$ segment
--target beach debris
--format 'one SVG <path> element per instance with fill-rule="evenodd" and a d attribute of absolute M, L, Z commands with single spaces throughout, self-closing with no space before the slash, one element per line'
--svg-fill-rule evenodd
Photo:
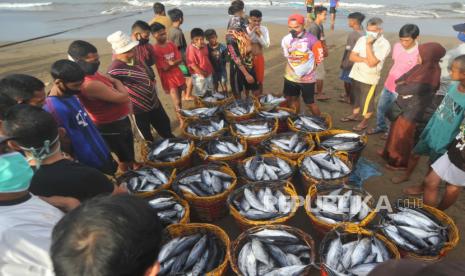
<path fill-rule="evenodd" d="M 231 185 L 233 181 L 233 177 L 230 175 L 221 171 L 213 169 L 202 169 L 197 172 L 182 178 L 176 181 L 179 183 L 178 188 L 183 192 L 187 192 L 200 197 L 207 197 L 217 195 L 222 193 L 228 189 Z"/>
<path fill-rule="evenodd" d="M 208 137 L 213 135 L 224 128 L 225 124 L 224 120 L 208 120 L 204 121 L 199 121 L 191 122 L 187 127 L 186 132 L 194 136 L 201 137 Z"/>
<path fill-rule="evenodd" d="M 236 116 L 242 116 L 250 114 L 254 112 L 255 110 L 255 105 L 253 100 L 251 99 L 240 99 L 232 102 L 225 107 L 225 110 L 230 112 L 231 113 Z"/>
<path fill-rule="evenodd" d="M 340 133 L 329 137 L 325 137 L 324 140 L 320 144 L 320 146 L 328 150 L 331 149 L 338 151 L 345 151 L 349 152 L 354 151 L 361 149 L 364 145 L 362 138 L 362 136 L 356 133 Z"/>
<path fill-rule="evenodd" d="M 261 96 L 259 100 L 262 105 L 270 105 L 277 106 L 282 103 L 286 101 L 287 100 L 283 97 L 276 97 L 271 94 L 266 94 L 268 95 Z"/>
<path fill-rule="evenodd" d="M 326 152 L 316 154 L 307 156 L 303 159 L 301 168 L 310 175 L 315 178 L 323 180 L 331 180 L 341 178 L 347 176 L 351 171 L 348 165 L 337 156 Z"/>
<path fill-rule="evenodd" d="M 120 184 L 127 188 L 130 193 L 150 192 L 155 190 L 159 188 L 163 185 L 169 182 L 169 176 L 164 172 L 158 169 L 149 167 L 144 167 L 140 169 L 127 172 L 122 178 L 124 179 Z"/>
<path fill-rule="evenodd" d="M 265 157 L 258 155 L 248 159 L 246 162 L 242 164 L 243 169 L 247 178 L 253 181 L 285 180 L 293 175 L 293 170 L 290 164 L 286 161 L 276 156 Z"/>
<path fill-rule="evenodd" d="M 219 158 L 230 156 L 244 151 L 244 146 L 239 142 L 241 141 L 229 138 L 221 138 L 221 137 L 218 139 L 212 140 L 207 143 L 204 148 L 207 155 L 214 157 Z"/>
<path fill-rule="evenodd" d="M 168 194 L 162 194 L 148 201 L 148 202 L 151 207 L 157 211 L 157 215 L 161 222 L 166 225 L 172 224 L 179 223 L 184 216 L 186 211 L 180 202 L 174 197 Z"/>
<path fill-rule="evenodd" d="M 170 138 L 161 140 L 161 142 L 154 144 L 150 151 L 147 158 L 151 161 L 168 162 L 172 162 L 176 161 L 180 159 L 189 153 L 190 148 L 193 146 L 192 143 L 187 140 L 175 138 Z"/>
<path fill-rule="evenodd" d="M 187 109 L 181 109 L 180 111 L 181 115 L 185 116 L 186 117 L 191 117 L 208 118 L 214 116 L 219 110 L 219 108 L 217 107 L 210 107 L 212 108 L 204 107 L 200 107 L 202 108 L 197 108 L 189 110 Z"/>
<path fill-rule="evenodd" d="M 294 126 L 295 128 L 302 131 L 313 132 L 319 132 L 327 130 L 329 128 L 328 125 L 323 117 L 311 116 L 303 115 L 299 115 L 293 120 Z"/>
<path fill-rule="evenodd" d="M 275 148 L 280 151 L 291 153 L 301 153 L 305 152 L 309 150 L 309 144 L 307 140 L 306 142 L 306 137 L 293 132 L 289 132 L 287 133 L 283 133 L 269 139 L 265 143 L 265 145 L 271 148 Z"/>

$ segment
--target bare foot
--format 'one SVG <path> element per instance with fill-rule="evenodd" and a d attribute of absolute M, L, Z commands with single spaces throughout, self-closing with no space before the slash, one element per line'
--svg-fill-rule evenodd
<path fill-rule="evenodd" d="M 403 193 L 407 195 L 420 195 L 424 193 L 424 190 L 423 185 L 413 185 L 415 186 L 411 186 L 405 189 L 403 189 Z"/>
<path fill-rule="evenodd" d="M 405 182 L 409 180 L 409 177 L 404 174 L 403 175 L 394 177 L 391 179 L 392 183 L 397 184 L 401 184 L 399 183 Z"/>

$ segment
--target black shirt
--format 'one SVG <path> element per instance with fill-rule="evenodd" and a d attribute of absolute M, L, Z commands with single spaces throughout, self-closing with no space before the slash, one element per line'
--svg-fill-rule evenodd
<path fill-rule="evenodd" d="M 72 197 L 82 201 L 101 194 L 109 194 L 113 192 L 114 186 L 112 182 L 102 173 L 96 169 L 65 159 L 63 159 L 52 164 L 46 165 L 41 165 L 40 167 L 35 173 L 31 181 L 30 190 L 33 194 L 40 196 L 59 196 Z"/>
<path fill-rule="evenodd" d="M 451 145 L 447 153 L 451 162 L 452 163 L 458 168 L 464 171 L 465 171 L 465 151 L 464 132 L 462 131 L 461 130 L 457 137 Z"/>

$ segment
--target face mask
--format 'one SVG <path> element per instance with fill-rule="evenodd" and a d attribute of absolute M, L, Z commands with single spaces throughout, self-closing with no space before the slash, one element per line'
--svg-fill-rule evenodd
<path fill-rule="evenodd" d="M 293 38 L 298 38 L 300 34 L 301 33 L 299 33 L 295 30 L 291 30 L 290 33 L 291 34 Z"/>
<path fill-rule="evenodd" d="M 461 32 L 459 32 L 457 36 L 457 37 L 460 41 L 465 42 L 465 33 Z"/>
<path fill-rule="evenodd" d="M 371 37 L 376 39 L 377 37 L 378 39 L 378 34 L 380 33 L 376 32 L 366 31 L 367 38 L 368 37 L 372 36 Z"/>
<path fill-rule="evenodd" d="M 20 192 L 28 190 L 33 174 L 32 168 L 29 165 L 23 156 L 19 152 L 7 153 L 9 154 L 0 155 L 0 193 L 9 193 Z"/>
<path fill-rule="evenodd" d="M 70 96 L 79 94 L 82 91 L 78 90 L 71 89 L 67 87 L 65 86 L 67 85 L 64 85 L 65 89 L 63 90 L 63 94 Z"/>
<path fill-rule="evenodd" d="M 93 75 L 97 72 L 100 65 L 100 61 L 90 63 L 85 61 L 80 60 L 76 62 L 80 65 L 80 66 L 83 71 L 84 71 L 86 75 Z"/>
<path fill-rule="evenodd" d="M 31 154 L 32 156 L 27 159 L 27 161 L 35 160 L 35 166 L 38 170 L 40 168 L 42 161 L 53 155 L 61 150 L 60 145 L 59 139 L 59 135 L 57 135 L 57 136 L 53 141 L 47 140 L 46 140 L 41 148 L 28 147 L 24 147 L 20 146 L 20 149 Z M 53 150 L 52 150 L 55 145 L 57 145 L 55 149 Z"/>
<path fill-rule="evenodd" d="M 139 41 L 139 45 L 143 45 L 149 43 L 149 39 L 141 38 L 137 41 Z"/>

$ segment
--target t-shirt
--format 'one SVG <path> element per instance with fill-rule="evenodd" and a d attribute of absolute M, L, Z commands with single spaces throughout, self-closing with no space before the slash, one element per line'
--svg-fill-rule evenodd
<path fill-rule="evenodd" d="M 63 214 L 61 211 L 37 197 L 28 194 L 22 198 L 11 201 L 0 201 L 0 275 L 5 276 L 16 276 L 20 275 L 45 276 L 54 275 L 53 270 L 53 266 L 49 254 L 49 250 L 51 243 L 51 237 L 52 231 L 56 223 L 62 218 Z"/>
<path fill-rule="evenodd" d="M 48 96 L 45 100 L 44 109 L 52 115 L 59 126 L 65 129 L 68 137 L 71 141 L 73 153 L 71 153 L 75 159 L 84 164 L 91 167 L 96 168 L 107 174 L 113 174 L 116 169 L 114 161 L 106 144 L 95 125 L 81 104 L 76 96 L 59 97 L 53 96 Z"/>
<path fill-rule="evenodd" d="M 409 71 L 416 65 L 418 64 L 418 58 L 419 54 L 418 45 L 416 45 L 412 48 L 407 50 L 399 43 L 396 43 L 393 48 L 392 57 L 394 63 L 389 73 L 385 83 L 385 87 L 388 91 L 392 92 L 396 92 L 396 80 Z"/>
<path fill-rule="evenodd" d="M 376 57 L 380 62 L 374 67 L 370 67 L 364 62 L 358 62 L 354 63 L 351 71 L 349 77 L 357 81 L 367 84 L 374 85 L 378 84 L 383 66 L 386 58 L 389 54 L 391 49 L 390 43 L 381 35 L 373 44 L 373 50 Z M 366 58 L 366 42 L 367 36 L 362 36 L 357 42 L 352 51 L 356 53 L 361 57 Z"/>
<path fill-rule="evenodd" d="M 179 51 L 180 51 L 184 61 L 186 60 L 186 56 L 185 58 L 187 48 L 188 46 L 184 35 L 182 31 L 179 27 L 174 27 L 169 30 L 168 35 L 168 40 L 172 42 L 177 46 Z"/>
<path fill-rule="evenodd" d="M 150 21 L 149 25 L 151 25 L 157 22 L 165 26 L 166 30 L 169 30 L 171 28 L 172 24 L 172 23 L 171 19 L 167 16 L 159 15 L 155 15 L 155 17 Z"/>
<path fill-rule="evenodd" d="M 330 0 L 330 7 L 336 7 L 338 2 L 340 1 L 338 0 Z"/>
<path fill-rule="evenodd" d="M 141 64 L 145 64 L 147 71 L 147 73 L 155 83 L 155 75 L 153 70 L 152 67 L 155 63 L 155 55 L 153 51 L 153 47 L 150 43 L 146 43 L 144 44 L 140 44 L 135 47 L 135 59 Z"/>
<path fill-rule="evenodd" d="M 175 44 L 169 41 L 161 46 L 158 44 L 153 45 L 154 49 L 157 68 L 162 85 L 163 88 L 168 95 L 170 88 L 179 88 L 185 84 L 185 79 L 183 74 L 181 70 L 176 66 L 171 68 L 167 72 L 160 69 L 164 67 L 169 66 L 168 61 L 171 60 L 179 60 L 181 57 L 181 55 Z"/>
<path fill-rule="evenodd" d="M 252 43 L 260 44 L 262 47 L 267 48 L 270 46 L 270 40 L 269 31 L 267 27 L 261 25 L 259 28 L 262 35 L 260 36 L 255 32 L 251 32 L 250 28 L 248 26 L 247 28 L 247 32 L 250 38 Z"/>
<path fill-rule="evenodd" d="M 356 43 L 361 36 L 365 34 L 363 30 L 359 31 L 354 30 L 348 35 L 344 53 L 341 65 L 342 70 L 351 70 L 354 63 L 350 61 L 350 54 Z"/>
<path fill-rule="evenodd" d="M 211 63 L 215 72 L 219 72 L 226 71 L 226 67 L 228 51 L 225 45 L 221 43 L 218 43 L 215 48 L 209 45 L 208 46 L 210 63 Z"/>
<path fill-rule="evenodd" d="M 462 170 L 463 171 L 465 171 L 465 134 L 463 130 L 461 129 L 457 135 L 454 142 L 452 144 L 449 148 L 448 152 L 447 153 L 451 162 L 458 168 Z M 465 127 L 465 125 L 462 125 L 462 127 Z"/>
<path fill-rule="evenodd" d="M 213 73 L 213 68 L 210 62 L 209 58 L 209 54 L 207 46 L 201 47 L 203 48 L 198 48 L 192 44 L 190 44 L 187 49 L 186 56 L 187 66 L 189 67 L 191 74 L 196 74 L 194 70 L 192 69 L 192 65 L 196 65 L 198 66 L 207 73 L 207 77 Z"/>
<path fill-rule="evenodd" d="M 440 87 L 436 94 L 439 95 L 445 95 L 449 89 L 449 85 L 454 82 L 450 77 L 449 68 L 451 65 L 454 59 L 459 56 L 465 54 L 465 43 L 462 43 L 457 47 L 446 52 L 446 55 L 442 58 L 440 63 L 441 71 Z"/>
<path fill-rule="evenodd" d="M 309 24 L 308 31 L 320 40 L 325 40 L 324 29 L 323 24 L 318 24 L 313 21 Z"/>
<path fill-rule="evenodd" d="M 95 169 L 76 162 L 71 161 L 67 159 L 63 159 L 51 164 L 45 165 L 41 165 L 39 169 L 35 171 L 35 173 L 31 181 L 30 189 L 31 193 L 40 196 L 59 196 L 72 197 L 82 201 L 103 194 L 109 194 L 113 192 L 114 186 L 112 182 L 103 174 L 99 171 Z"/>
<path fill-rule="evenodd" d="M 287 63 L 284 77 L 291 82 L 302 83 L 312 83 L 316 82 L 316 65 L 321 63 L 323 60 L 323 48 L 321 43 L 315 36 L 308 32 L 306 32 L 299 38 L 293 38 L 291 34 L 285 36 L 282 41 L 282 48 L 286 59 L 287 57 Z"/>

